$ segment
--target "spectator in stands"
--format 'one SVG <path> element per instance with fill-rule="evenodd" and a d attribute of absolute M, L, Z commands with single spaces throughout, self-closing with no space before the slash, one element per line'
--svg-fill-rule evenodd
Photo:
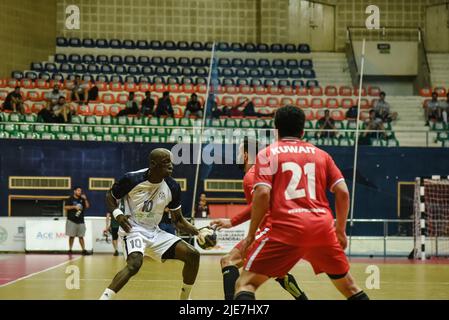
<path fill-rule="evenodd" d="M 81 78 L 78 74 L 75 78 L 72 89 L 71 90 L 71 99 L 72 101 L 81 105 L 82 104 L 86 101 L 87 95 L 87 88 L 81 79 Z"/>
<path fill-rule="evenodd" d="M 20 87 L 16 86 L 14 90 L 7 95 L 4 102 L 3 107 L 4 110 L 9 110 L 15 113 L 19 112 L 20 114 L 24 114 L 24 111 L 23 98 L 20 92 Z"/>
<path fill-rule="evenodd" d="M 155 112 L 155 116 L 158 117 L 164 116 L 169 117 L 174 117 L 174 111 L 171 103 L 170 94 L 167 90 L 165 93 L 164 91 L 162 98 L 159 100 L 158 105 Z"/>
<path fill-rule="evenodd" d="M 125 116 L 130 115 L 137 115 L 139 112 L 139 110 L 137 102 L 135 100 L 135 93 L 130 91 L 128 100 L 125 105 L 125 109 L 120 111 L 117 115 L 117 117 Z"/>
<path fill-rule="evenodd" d="M 391 113 L 390 111 L 390 107 L 389 103 L 384 100 L 386 96 L 385 92 L 381 92 L 380 95 L 379 100 L 376 101 L 373 107 L 374 110 L 376 114 L 376 118 L 378 118 L 382 120 L 383 123 L 388 122 L 388 123 L 397 119 L 397 113 L 395 112 Z"/>
<path fill-rule="evenodd" d="M 374 109 L 369 110 L 369 116 L 365 121 L 365 130 L 367 130 L 367 132 L 364 132 L 362 135 L 363 138 L 377 138 L 381 137 L 385 139 L 386 137 L 385 128 L 382 121 L 378 118 L 376 117 L 376 113 Z M 368 132 L 369 131 L 381 131 L 379 132 Z"/>
<path fill-rule="evenodd" d="M 76 186 L 73 190 L 73 194 L 67 199 L 65 207 L 64 207 L 67 212 L 66 234 L 69 238 L 69 252 L 71 255 L 75 237 L 78 237 L 80 245 L 81 246 L 83 255 L 87 255 L 88 253 L 85 248 L 84 238 L 86 229 L 84 218 L 84 211 L 90 207 L 90 204 L 86 196 L 82 191 L 81 187 Z"/>
<path fill-rule="evenodd" d="M 346 113 L 346 119 L 349 121 L 356 121 L 357 119 L 358 111 L 358 107 L 359 106 L 355 105 L 348 109 L 348 111 Z"/>
<path fill-rule="evenodd" d="M 200 195 L 199 203 L 197 207 L 196 213 L 196 217 L 201 218 L 208 218 L 209 216 L 209 208 L 207 202 L 206 196 L 204 193 Z"/>
<path fill-rule="evenodd" d="M 237 105 L 231 108 L 231 116 L 235 116 L 254 117 L 273 117 L 274 113 L 270 114 L 266 114 L 260 113 L 255 111 L 255 107 L 253 102 L 249 99 L 245 97 L 244 101 Z M 240 108 L 242 107 L 244 108 L 241 112 Z"/>
<path fill-rule="evenodd" d="M 72 115 L 76 113 L 66 101 L 65 96 L 60 96 L 56 104 L 54 105 L 48 104 L 46 108 L 42 109 L 38 114 L 42 119 L 46 123 L 70 123 Z"/>
<path fill-rule="evenodd" d="M 319 138 L 332 138 L 336 137 L 336 132 L 328 131 L 327 131 L 323 129 L 334 130 L 336 129 L 335 125 L 335 121 L 330 115 L 330 111 L 325 109 L 325 113 L 324 117 L 320 118 L 317 123 L 320 131 L 316 133 L 316 137 Z"/>
<path fill-rule="evenodd" d="M 425 110 L 426 122 L 425 126 L 429 126 L 429 121 L 431 120 L 435 120 L 437 121 L 441 119 L 441 111 L 440 104 L 438 100 L 438 95 L 437 91 L 432 93 L 432 98 L 431 100 L 426 102 L 424 106 Z"/>
<path fill-rule="evenodd" d="M 107 213 L 106 218 L 106 227 L 104 231 L 104 233 L 110 232 L 112 236 L 112 243 L 114 250 L 114 256 L 118 256 L 119 255 L 118 248 L 118 233 L 120 225 L 119 224 L 111 213 Z"/>
<path fill-rule="evenodd" d="M 57 84 L 55 84 L 53 90 L 48 94 L 47 99 L 47 108 L 51 108 L 57 104 L 59 99 L 62 95 L 61 91 L 60 93 L 59 85 Z"/>
<path fill-rule="evenodd" d="M 87 98 L 85 102 L 88 104 L 92 101 L 95 102 L 98 100 L 99 94 L 99 89 L 96 84 L 95 81 L 91 80 L 92 85 L 93 84 L 87 92 Z"/>
<path fill-rule="evenodd" d="M 141 114 L 145 116 L 149 116 L 154 114 L 154 109 L 155 103 L 154 99 L 152 99 L 150 90 L 145 93 L 145 97 L 142 101 L 141 106 Z"/>
<path fill-rule="evenodd" d="M 192 93 L 191 98 L 188 102 L 186 106 L 186 108 L 184 116 L 186 118 L 188 118 L 193 115 L 197 118 L 202 118 L 203 116 L 203 109 L 200 102 L 198 100 L 198 96 L 194 93 Z"/>
<path fill-rule="evenodd" d="M 211 114 L 211 118 L 216 119 L 218 119 L 223 115 L 221 110 L 218 107 L 217 103 L 215 101 L 212 103 Z"/>

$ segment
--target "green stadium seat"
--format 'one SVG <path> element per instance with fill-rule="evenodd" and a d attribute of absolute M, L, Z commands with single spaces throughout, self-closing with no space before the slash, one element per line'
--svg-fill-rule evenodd
<path fill-rule="evenodd" d="M 250 121 L 252 120 L 246 119 L 241 119 L 240 122 L 239 126 L 242 128 L 252 128 L 253 126 L 252 122 Z"/>
<path fill-rule="evenodd" d="M 4 125 L 3 129 L 4 131 L 9 133 L 10 134 L 17 131 L 18 129 L 18 128 L 17 124 L 14 124 L 8 123 Z"/>
<path fill-rule="evenodd" d="M 399 147 L 399 141 L 395 138 L 390 138 L 386 141 L 386 145 L 389 147 Z"/>
<path fill-rule="evenodd" d="M 110 126 L 110 131 L 109 133 L 114 135 L 123 134 L 125 130 L 124 131 L 124 127 L 120 127 L 115 126 L 111 127 Z"/>
<path fill-rule="evenodd" d="M 442 142 L 442 147 L 447 148 L 449 148 L 449 140 L 446 140 Z"/>
<path fill-rule="evenodd" d="M 128 136 L 124 134 L 119 134 L 116 136 L 117 140 L 115 141 L 120 142 L 128 142 Z"/>
<path fill-rule="evenodd" d="M 110 134 L 106 134 L 98 136 L 97 135 L 97 139 L 100 139 L 101 141 L 110 142 L 116 141 L 116 139 L 114 135 Z"/>
<path fill-rule="evenodd" d="M 57 133 L 56 136 L 57 139 L 60 140 L 70 140 L 71 138 L 72 137 L 68 134 L 64 133 Z"/>
<path fill-rule="evenodd" d="M 33 132 L 33 125 L 29 124 L 20 124 L 18 128 L 19 131 L 25 133 Z"/>
<path fill-rule="evenodd" d="M 108 133 L 109 133 L 109 127 L 98 126 L 94 126 L 96 127 L 93 127 L 93 133 L 97 135 L 102 135 Z"/>
<path fill-rule="evenodd" d="M 49 132 L 49 127 L 48 125 L 40 124 L 35 124 L 34 127 L 34 132 L 41 133 L 41 134 L 47 132 Z"/>
<path fill-rule="evenodd" d="M 132 118 L 132 124 L 136 126 L 147 126 L 148 124 L 148 118 L 146 117 L 136 117 Z"/>
<path fill-rule="evenodd" d="M 53 125 L 49 125 L 49 130 L 50 132 L 55 134 L 60 133 L 62 133 L 64 131 L 64 127 L 59 125 L 51 124 Z"/>
<path fill-rule="evenodd" d="M 25 115 L 23 120 L 24 122 L 33 123 L 37 122 L 37 120 L 38 116 L 35 114 L 28 114 L 26 115 Z"/>
<path fill-rule="evenodd" d="M 126 127 L 125 130 L 125 134 L 129 136 L 131 135 L 133 136 L 137 134 L 140 134 L 140 129 L 133 127 Z"/>
<path fill-rule="evenodd" d="M 119 117 L 117 117 L 117 124 L 120 125 L 131 125 L 132 121 L 129 117 L 123 116 Z"/>
<path fill-rule="evenodd" d="M 71 121 L 72 124 L 83 124 L 84 122 L 84 117 L 82 116 L 72 116 Z"/>
<path fill-rule="evenodd" d="M 9 116 L 8 120 L 6 121 L 11 122 L 22 122 L 24 117 L 21 115 L 17 113 L 11 113 Z"/>
<path fill-rule="evenodd" d="M 442 142 L 449 139 L 449 132 L 444 131 L 442 132 L 438 132 L 437 134 L 436 141 L 440 141 Z"/>
<path fill-rule="evenodd" d="M 229 128 L 237 128 L 238 126 L 236 119 L 235 119 L 228 118 L 223 120 L 224 127 Z"/>
<path fill-rule="evenodd" d="M 371 140 L 371 141 L 370 145 L 376 147 L 380 147 L 385 146 L 385 141 L 381 139 L 379 139 L 374 138 L 372 139 Z"/>
<path fill-rule="evenodd" d="M 48 132 L 43 132 L 41 135 L 41 139 L 46 140 L 55 140 L 56 138 L 55 134 Z"/>
<path fill-rule="evenodd" d="M 155 126 L 160 126 L 160 118 L 154 117 L 150 118 L 148 121 L 148 125 L 150 126 L 157 127 Z"/>
<path fill-rule="evenodd" d="M 185 127 L 191 127 L 193 124 L 192 120 L 188 118 L 180 118 L 178 122 L 178 126 Z"/>
<path fill-rule="evenodd" d="M 84 141 L 85 139 L 84 135 L 83 135 L 79 133 L 74 133 L 72 134 L 71 135 L 71 139 L 75 141 Z"/>
<path fill-rule="evenodd" d="M 97 141 L 97 135 L 96 135 L 92 133 L 88 133 L 84 135 L 85 137 L 85 141 Z"/>
<path fill-rule="evenodd" d="M 219 119 L 209 119 L 207 120 L 206 121 L 206 127 L 221 127 L 222 125 L 222 121 Z"/>
<path fill-rule="evenodd" d="M 436 122 L 432 124 L 432 130 L 435 131 L 443 131 L 447 129 L 445 124 L 442 122 Z"/>
<path fill-rule="evenodd" d="M 152 132 L 152 129 L 149 127 L 144 127 L 140 128 L 140 134 L 144 136 L 150 136 Z"/>
<path fill-rule="evenodd" d="M 64 127 L 64 132 L 71 135 L 75 133 L 78 133 L 79 131 L 79 126 L 73 125 L 67 125 L 65 126 Z"/>
<path fill-rule="evenodd" d="M 87 126 L 80 126 L 79 129 L 79 133 L 85 135 L 91 133 L 93 129 L 91 128 L 93 127 Z"/>
<path fill-rule="evenodd" d="M 140 135 L 135 135 L 134 138 L 134 142 L 141 143 L 145 142 L 144 141 L 144 136 Z"/>
<path fill-rule="evenodd" d="M 156 136 L 154 135 L 150 137 L 150 142 L 155 143 L 157 143 L 161 142 L 159 140 L 159 136 Z"/>
<path fill-rule="evenodd" d="M 26 140 L 27 139 L 34 140 L 41 139 L 41 135 L 39 133 L 33 132 L 29 132 L 25 133 L 25 135 Z"/>
<path fill-rule="evenodd" d="M 176 125 L 176 120 L 173 118 L 167 117 L 169 118 L 165 118 L 163 121 L 163 125 L 166 126 L 176 126 L 177 124 Z"/>
<path fill-rule="evenodd" d="M 10 135 L 9 132 L 8 132 L 1 130 L 0 133 L 0 139 L 8 139 Z"/>
<path fill-rule="evenodd" d="M 102 125 L 112 125 L 116 124 L 116 118 L 109 116 L 102 116 L 100 121 Z"/>
<path fill-rule="evenodd" d="M 96 125 L 97 123 L 97 118 L 94 116 L 86 116 L 84 120 L 84 123 L 88 125 Z"/>

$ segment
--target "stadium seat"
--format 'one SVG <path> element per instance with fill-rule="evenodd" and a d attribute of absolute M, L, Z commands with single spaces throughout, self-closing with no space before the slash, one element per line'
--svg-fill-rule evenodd
<path fill-rule="evenodd" d="M 113 104 L 115 105 L 111 105 L 109 109 L 109 114 L 110 112 L 111 116 L 115 117 L 120 111 L 124 109 L 124 106 L 119 106 L 121 105 Z"/>
<path fill-rule="evenodd" d="M 271 68 L 270 63 L 268 59 L 263 58 L 258 60 L 258 66 L 261 68 Z M 270 69 L 269 71 L 271 71 Z"/>
<path fill-rule="evenodd" d="M 308 79 L 312 79 L 316 78 L 316 75 L 314 70 L 310 69 L 306 69 L 305 71 L 304 69 L 302 73 L 303 77 L 304 78 Z"/>
<path fill-rule="evenodd" d="M 296 90 L 296 94 L 301 96 L 305 96 L 309 95 L 309 89 L 305 87 L 297 87 Z"/>
<path fill-rule="evenodd" d="M 68 40 L 64 37 L 57 37 L 56 40 L 56 46 L 61 47 L 67 47 L 68 45 Z"/>
<path fill-rule="evenodd" d="M 267 89 L 266 87 L 262 85 L 257 85 L 259 86 L 254 86 L 254 93 L 257 95 L 265 95 L 267 93 Z"/>
<path fill-rule="evenodd" d="M 338 96 L 338 89 L 334 86 L 326 86 L 325 90 L 324 92 L 326 96 L 328 96 L 333 97 Z"/>
<path fill-rule="evenodd" d="M 148 41 L 144 40 L 138 40 L 136 43 L 136 48 L 142 50 L 146 50 L 150 49 L 150 45 L 149 45 Z"/>
<path fill-rule="evenodd" d="M 307 110 L 303 110 L 305 114 L 306 118 L 306 120 L 313 121 L 311 120 L 315 120 L 315 115 L 314 111 L 313 111 L 309 109 L 305 109 Z"/>
<path fill-rule="evenodd" d="M 289 72 L 289 77 L 295 79 L 301 78 L 302 77 L 302 73 L 300 69 L 291 69 Z"/>
<path fill-rule="evenodd" d="M 161 41 L 155 40 L 153 40 L 149 42 L 150 49 L 155 50 L 159 50 L 163 49 L 163 47 Z"/>
<path fill-rule="evenodd" d="M 181 88 L 180 88 L 179 84 L 175 83 L 170 83 L 170 81 L 167 85 L 166 89 L 170 92 L 173 93 L 179 93 L 181 92 Z"/>
<path fill-rule="evenodd" d="M 162 49 L 169 50 L 171 51 L 176 50 L 178 49 L 176 43 L 174 41 L 168 40 L 166 41 L 164 41 L 162 45 Z"/>
<path fill-rule="evenodd" d="M 118 39 L 111 39 L 109 42 L 109 47 L 113 49 L 122 49 L 122 41 Z"/>
<path fill-rule="evenodd" d="M 291 85 L 291 84 L 290 80 L 284 79 L 280 79 L 278 82 L 278 86 L 282 89 L 284 87 L 290 87 Z"/>
<path fill-rule="evenodd" d="M 263 43 L 259 43 L 258 45 L 257 43 L 257 51 L 260 52 L 269 52 L 270 50 L 270 48 L 268 44 Z"/>
<path fill-rule="evenodd" d="M 96 47 L 99 48 L 109 48 L 109 42 L 105 39 L 96 39 L 95 44 L 96 42 Z"/>
<path fill-rule="evenodd" d="M 256 60 L 252 58 L 248 58 L 244 60 L 244 66 L 248 68 L 257 68 L 258 66 L 258 64 Z"/>
<path fill-rule="evenodd" d="M 356 86 L 353 90 L 354 93 L 352 93 L 356 96 L 359 96 L 359 88 L 357 87 Z M 362 90 L 361 96 L 366 96 L 367 94 L 366 88 L 363 87 Z"/>
<path fill-rule="evenodd" d="M 139 65 L 146 66 L 151 66 L 151 64 L 152 62 L 150 57 L 146 56 L 139 56 L 137 59 Z"/>
<path fill-rule="evenodd" d="M 94 48 L 95 46 L 95 41 L 93 39 L 89 38 L 86 38 L 82 40 L 82 47 L 87 48 Z"/>
<path fill-rule="evenodd" d="M 50 74 L 46 72 L 40 72 L 38 78 L 41 79 L 46 80 L 50 80 L 51 78 Z"/>
<path fill-rule="evenodd" d="M 447 88 L 441 87 L 435 87 L 433 90 L 433 92 L 437 92 L 439 98 L 444 97 L 442 98 L 446 97 L 447 92 L 446 89 Z"/>
<path fill-rule="evenodd" d="M 275 77 L 279 79 L 284 79 L 289 77 L 289 72 L 285 69 L 279 69 L 275 71 Z"/>
<path fill-rule="evenodd" d="M 136 46 L 136 44 L 134 40 L 126 39 L 127 40 L 123 40 L 122 47 L 122 48 L 130 50 L 138 48 Z"/>
<path fill-rule="evenodd" d="M 114 104 L 116 102 L 115 99 L 114 95 L 109 93 L 104 93 L 100 95 L 101 102 L 107 104 Z"/>
<path fill-rule="evenodd" d="M 286 62 L 286 68 L 291 69 L 295 69 L 299 68 L 299 65 L 298 60 L 294 59 L 288 59 Z"/>
<path fill-rule="evenodd" d="M 180 82 L 179 78 L 175 77 L 168 77 L 167 80 L 167 85 L 174 84 L 179 84 Z"/>
<path fill-rule="evenodd" d="M 307 98 L 297 98 L 295 104 L 296 102 L 296 106 L 300 108 L 308 108 L 309 106 L 309 102 Z"/>
<path fill-rule="evenodd" d="M 153 90 L 159 93 L 163 93 L 163 92 L 167 91 L 166 86 L 164 83 L 155 83 L 153 86 Z"/>
<path fill-rule="evenodd" d="M 31 63 L 31 70 L 38 71 L 43 71 L 43 67 L 42 63 L 38 62 L 35 62 Z"/>
<path fill-rule="evenodd" d="M 230 47 L 229 43 L 223 42 L 218 42 L 216 45 L 216 50 L 218 51 L 222 51 L 226 52 L 231 50 Z"/>
<path fill-rule="evenodd" d="M 21 88 L 28 89 L 32 89 L 36 88 L 36 84 L 34 80 L 27 77 L 20 81 L 20 84 Z"/>
<path fill-rule="evenodd" d="M 274 97 L 268 97 L 266 100 L 265 106 L 271 107 L 272 108 L 276 108 L 280 107 L 280 102 L 278 98 Z"/>
<path fill-rule="evenodd" d="M 379 87 L 377 87 L 369 86 L 368 89 L 368 94 L 369 96 L 373 96 L 375 97 L 379 96 L 381 91 Z"/>
<path fill-rule="evenodd" d="M 262 81 L 260 79 L 252 78 L 250 81 L 250 85 L 256 87 L 254 86 L 258 86 L 262 85 Z"/>
<path fill-rule="evenodd" d="M 128 67 L 127 72 L 127 73 L 131 75 L 135 75 L 142 74 L 142 70 L 141 67 L 134 65 L 132 65 Z M 134 78 L 134 76 L 131 77 Z M 126 79 L 128 77 L 124 78 Z M 124 80 L 126 81 L 128 80 L 126 80 Z"/>
<path fill-rule="evenodd" d="M 267 94 L 274 95 L 280 95 L 282 92 L 280 88 L 276 86 L 268 86 L 267 89 Z"/>
<path fill-rule="evenodd" d="M 298 52 L 303 53 L 309 53 L 311 52 L 310 47 L 308 44 L 299 44 L 298 47 Z"/>
<path fill-rule="evenodd" d="M 323 100 L 322 98 L 313 98 L 311 101 L 310 105 L 312 108 L 316 108 L 318 109 L 323 108 L 324 105 Z"/>
<path fill-rule="evenodd" d="M 230 46 L 230 50 L 235 52 L 239 52 L 243 50 L 243 46 L 242 44 L 237 42 L 232 42 Z"/>
<path fill-rule="evenodd" d="M 91 109 L 89 105 L 79 105 L 77 109 L 77 113 L 78 115 L 87 116 L 91 116 L 93 115 L 93 111 Z"/>
<path fill-rule="evenodd" d="M 327 98 L 325 104 L 326 108 L 333 109 L 338 108 L 339 106 L 339 101 L 335 98 Z"/>
<path fill-rule="evenodd" d="M 191 43 L 191 49 L 195 51 L 200 51 L 204 50 L 204 46 L 201 42 L 195 41 Z"/>
<path fill-rule="evenodd" d="M 191 62 L 190 58 L 186 57 L 182 57 L 178 58 L 178 64 L 181 66 L 185 67 L 189 67 L 191 66 Z"/>
<path fill-rule="evenodd" d="M 128 100 L 129 96 L 129 94 L 121 93 L 119 94 L 118 94 L 115 101 L 118 103 L 122 104 L 126 104 Z"/>
<path fill-rule="evenodd" d="M 176 45 L 178 50 L 182 50 L 187 51 L 191 49 L 190 44 L 186 41 L 178 41 L 177 45 Z"/>
<path fill-rule="evenodd" d="M 362 98 L 360 102 L 361 110 L 371 109 L 372 107 L 372 106 L 368 99 L 366 99 Z M 358 100 L 354 101 L 357 103 L 358 103 Z"/>
<path fill-rule="evenodd" d="M 296 89 L 294 87 L 288 86 L 284 86 L 286 87 L 281 87 L 282 94 L 285 95 L 289 96 L 297 94 L 296 93 Z"/>
<path fill-rule="evenodd" d="M 250 95 L 254 93 L 254 88 L 251 86 L 247 85 L 243 85 L 241 86 L 240 87 L 240 93 L 246 95 Z"/>
<path fill-rule="evenodd" d="M 89 64 L 95 63 L 96 61 L 95 57 L 94 56 L 90 54 L 85 54 L 87 55 L 83 55 L 81 61 L 82 59 L 82 63 Z"/>
<path fill-rule="evenodd" d="M 222 105 L 231 107 L 236 105 L 235 102 L 235 101 L 234 97 L 230 96 L 223 96 L 221 100 L 221 102 L 220 104 Z"/>
<path fill-rule="evenodd" d="M 351 98 L 343 98 L 341 101 L 340 106 L 343 108 L 348 109 L 355 105 L 354 102 L 355 101 Z"/>
<path fill-rule="evenodd" d="M 352 92 L 352 88 L 348 86 L 341 86 L 339 89 L 339 95 L 342 96 L 346 96 L 348 97 L 353 95 Z"/>
<path fill-rule="evenodd" d="M 257 50 L 257 48 L 255 44 L 253 43 L 245 43 L 243 46 L 243 50 L 247 52 L 256 52 Z"/>
<path fill-rule="evenodd" d="M 82 43 L 80 39 L 78 38 L 70 38 L 68 41 L 68 45 L 71 47 L 82 47 Z"/>
<path fill-rule="evenodd" d="M 273 43 L 275 44 L 271 44 L 270 49 L 271 52 L 275 53 L 279 53 L 284 51 L 283 45 L 279 43 Z"/>
<path fill-rule="evenodd" d="M 115 65 L 123 67 L 123 62 L 124 64 L 122 56 L 116 55 L 112 55 L 110 58 L 110 63 Z"/>
<path fill-rule="evenodd" d="M 309 89 L 309 91 L 310 95 L 315 96 L 321 96 L 323 95 L 323 91 L 321 87 L 313 87 Z"/>
<path fill-rule="evenodd" d="M 280 59 L 273 59 L 271 66 L 274 68 L 278 69 L 282 69 L 286 67 L 285 66 L 284 60 Z"/>
<path fill-rule="evenodd" d="M 307 80 L 307 82 L 305 84 L 306 87 L 309 88 L 315 87 L 319 86 L 319 82 L 316 80 Z"/>
<path fill-rule="evenodd" d="M 101 64 L 108 64 L 109 62 L 109 57 L 105 55 L 98 55 L 96 58 L 96 63 Z"/>
<path fill-rule="evenodd" d="M 161 76 L 155 76 L 153 79 L 153 83 L 156 84 L 163 84 L 165 85 L 166 83 L 165 78 Z"/>

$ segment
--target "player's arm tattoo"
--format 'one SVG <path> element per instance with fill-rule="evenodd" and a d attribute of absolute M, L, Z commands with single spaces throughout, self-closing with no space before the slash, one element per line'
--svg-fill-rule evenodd
<path fill-rule="evenodd" d="M 199 233 L 197 228 L 187 221 L 182 214 L 182 213 L 181 209 L 176 209 L 178 210 L 171 211 L 171 217 L 173 222 L 178 230 L 185 232 L 192 235 L 196 235 Z"/>
<path fill-rule="evenodd" d="M 118 209 L 118 204 L 117 200 L 113 197 L 111 190 L 109 190 L 106 194 L 106 205 L 108 212 L 112 213 L 117 207 Z"/>

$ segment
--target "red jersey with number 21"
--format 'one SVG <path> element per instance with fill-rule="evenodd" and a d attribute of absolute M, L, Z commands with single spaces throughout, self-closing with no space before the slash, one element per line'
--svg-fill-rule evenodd
<path fill-rule="evenodd" d="M 329 241 L 322 234 L 334 235 L 334 228 L 333 217 L 326 194 L 327 189 L 332 191 L 333 187 L 344 179 L 340 171 L 329 154 L 313 145 L 295 138 L 284 138 L 274 143 L 259 153 L 256 162 L 254 184 L 254 188 L 261 185 L 268 186 L 271 190 L 270 211 L 267 215 L 267 221 L 271 226 L 270 238 L 290 245 L 307 246 L 318 246 Z"/>

